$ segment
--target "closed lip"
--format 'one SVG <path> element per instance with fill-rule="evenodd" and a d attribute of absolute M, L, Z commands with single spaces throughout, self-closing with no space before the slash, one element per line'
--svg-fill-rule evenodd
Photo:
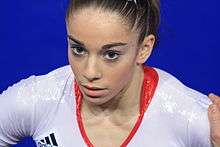
<path fill-rule="evenodd" d="M 84 85 L 82 86 L 90 90 L 103 90 L 107 88 L 102 88 L 95 86 L 88 85 Z"/>
<path fill-rule="evenodd" d="M 102 88 L 94 86 L 91 86 L 85 85 L 84 84 L 83 89 L 84 94 L 92 98 L 98 98 L 106 94 L 107 91 L 106 88 Z"/>

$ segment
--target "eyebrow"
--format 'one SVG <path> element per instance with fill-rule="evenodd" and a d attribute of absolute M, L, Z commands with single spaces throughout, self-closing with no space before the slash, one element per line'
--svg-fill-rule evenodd
<path fill-rule="evenodd" d="M 119 42 L 113 43 L 115 42 L 108 44 L 102 46 L 101 49 L 104 50 L 105 50 L 112 47 L 120 46 L 124 46 L 128 44 L 128 43 Z M 73 36 L 69 35 L 68 34 L 68 38 L 78 44 L 84 47 L 85 47 L 84 43 L 74 38 Z"/>

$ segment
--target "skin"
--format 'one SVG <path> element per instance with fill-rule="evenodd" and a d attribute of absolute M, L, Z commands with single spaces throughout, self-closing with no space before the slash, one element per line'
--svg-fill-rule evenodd
<path fill-rule="evenodd" d="M 210 105 L 208 110 L 208 114 L 210 125 L 211 136 L 212 142 L 214 146 L 215 147 L 220 147 L 220 97 L 216 95 L 211 93 L 210 95 L 209 93 L 209 96 L 210 100 L 214 103 Z"/>
<path fill-rule="evenodd" d="M 149 57 L 152 51 L 155 40 L 154 35 L 148 35 L 141 44 L 137 44 L 138 32 L 127 27 L 124 22 L 118 15 L 111 12 L 104 11 L 96 8 L 86 8 L 76 12 L 69 17 L 67 21 L 67 28 L 69 36 L 68 58 L 73 72 L 81 90 L 83 95 L 83 99 L 81 111 L 84 126 L 88 136 L 93 144 L 98 147 L 119 146 L 129 134 L 137 119 L 139 112 L 139 100 L 144 71 L 143 73 L 142 65 Z M 220 147 L 220 99 L 218 96 L 208 95 L 213 102 L 213 104 L 209 106 L 208 114 L 210 122 L 212 141 L 215 147 Z M 87 95 L 83 85 L 87 85 L 99 87 L 104 89 L 103 95 L 99 97 L 93 98 Z M 103 46 L 113 43 L 124 43 L 124 45 L 111 47 L 104 50 Z M 84 43 L 80 47 L 75 45 L 79 42 Z M 76 42 L 73 40 L 79 40 Z M 121 55 L 117 55 L 118 52 Z M 135 94 L 134 91 L 138 91 Z"/>
<path fill-rule="evenodd" d="M 137 32 L 131 30 L 123 23 L 119 16 L 110 12 L 104 12 L 100 9 L 88 8 L 74 13 L 68 20 L 67 25 L 68 29 L 68 33 L 70 36 L 68 54 L 70 64 L 80 88 L 83 94 L 82 113 L 83 122 L 88 135 L 90 139 L 95 146 L 119 146 L 129 134 L 137 119 L 139 112 L 139 100 L 144 71 L 143 73 L 142 65 L 147 59 L 149 57 L 152 50 L 155 39 L 154 35 L 150 35 L 144 39 L 142 44 L 137 45 Z M 97 86 L 105 89 L 105 92 L 103 96 L 96 98 L 89 97 L 84 91 L 83 84 Z M 111 59 L 115 59 L 115 55 L 111 56 L 102 50 L 102 47 L 107 44 L 121 42 L 126 44 L 126 45 L 109 48 L 107 50 L 112 50 L 114 49 L 118 51 L 120 55 L 117 60 L 108 60 Z M 81 56 L 77 57 L 73 53 L 77 52 L 75 47 L 70 47 L 77 43 L 73 41 L 73 38 L 83 43 L 87 51 L 80 52 Z M 103 130 L 109 130 L 104 132 Z"/>

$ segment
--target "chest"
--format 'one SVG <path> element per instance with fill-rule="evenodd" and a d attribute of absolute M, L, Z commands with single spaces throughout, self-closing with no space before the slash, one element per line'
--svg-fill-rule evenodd
<path fill-rule="evenodd" d="M 91 143 L 95 146 L 99 147 L 111 147 L 113 146 L 118 147 L 122 145 L 131 135 L 132 129 L 133 131 L 135 124 L 136 126 L 137 119 L 138 117 L 136 116 L 124 123 L 120 124 L 114 124 L 110 122 L 106 121 L 100 121 L 94 124 L 92 124 L 89 122 L 85 122 L 84 124 L 85 134 L 89 139 Z"/>
<path fill-rule="evenodd" d="M 188 141 L 182 137 L 187 135 L 183 132 L 187 128 L 179 127 L 175 126 L 172 120 L 158 113 L 154 113 L 150 111 L 145 116 L 140 123 L 139 127 L 135 131 L 131 131 L 134 127 L 135 119 L 128 125 L 120 126 L 122 125 L 117 126 L 108 124 L 104 125 L 101 123 L 97 123 L 97 125 L 89 125 L 83 124 L 84 130 L 86 132 L 82 132 L 79 123 L 78 125 L 76 114 L 64 104 L 63 108 L 61 104 L 59 109 L 54 116 L 50 116 L 42 122 L 38 128 L 38 129 L 33 137 L 36 142 L 38 147 L 49 145 L 53 145 L 58 144 L 58 146 L 66 147 L 71 146 L 84 147 L 88 145 L 86 145 L 85 136 L 97 147 L 107 147 L 111 146 L 119 147 L 127 138 L 131 137 L 130 141 L 128 141 L 127 147 L 149 146 L 158 147 L 184 147 L 188 145 L 183 143 Z M 179 135 L 178 130 L 182 130 L 183 134 Z M 52 118 L 52 121 L 47 121 L 48 118 Z M 57 143 L 53 142 L 53 136 L 55 139 Z"/>
<path fill-rule="evenodd" d="M 185 147 L 187 146 L 181 138 L 174 131 L 170 130 L 171 126 L 167 126 L 162 123 L 158 123 L 150 124 L 146 122 L 142 122 L 142 123 L 126 147 L 139 147 L 143 146 L 162 147 Z M 82 133 L 79 128 L 77 122 L 73 122 L 71 118 L 71 120 L 60 123 L 54 123 L 51 128 L 46 128 L 41 132 L 39 136 L 36 136 L 35 140 L 37 144 L 37 147 L 47 147 L 44 145 L 56 145 L 64 147 L 73 146 L 82 147 L 86 147 L 85 138 L 85 133 Z M 95 127 L 90 127 L 86 129 L 86 134 L 91 142 L 96 147 L 119 147 L 125 139 L 127 139 L 129 135 L 128 134 L 132 131 L 128 131 L 129 127 L 120 128 L 113 126 L 99 126 L 101 127 L 93 126 Z"/>

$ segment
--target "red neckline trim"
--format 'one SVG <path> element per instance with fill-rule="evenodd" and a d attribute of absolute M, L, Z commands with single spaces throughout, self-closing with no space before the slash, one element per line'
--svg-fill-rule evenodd
<path fill-rule="evenodd" d="M 138 118 L 132 130 L 128 136 L 125 140 L 121 145 L 120 147 L 126 147 L 133 137 L 137 131 L 143 119 L 145 111 L 146 111 L 151 101 L 157 86 L 158 80 L 159 78 L 157 73 L 153 68 L 143 65 L 144 73 L 144 78 L 143 82 L 142 87 L 140 102 L 140 113 Z M 76 108 L 77 122 L 82 136 L 85 142 L 88 146 L 89 147 L 94 147 L 94 146 L 89 139 L 84 128 L 81 115 L 81 110 L 82 94 L 76 81 L 75 79 L 74 84 L 74 85 L 76 100 Z"/>

